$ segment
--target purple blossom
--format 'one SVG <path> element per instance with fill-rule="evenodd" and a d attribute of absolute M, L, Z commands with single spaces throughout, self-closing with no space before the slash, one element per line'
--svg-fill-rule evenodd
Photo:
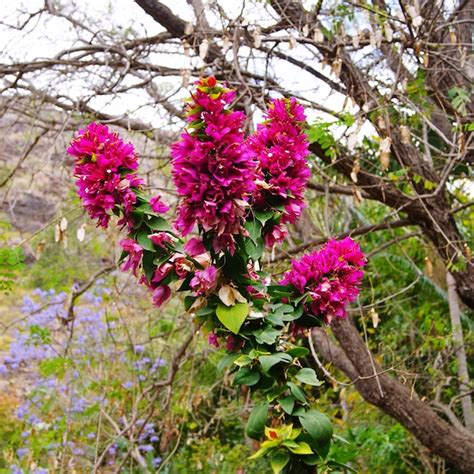
<path fill-rule="evenodd" d="M 166 361 L 163 359 L 159 357 L 157 357 L 154 362 L 150 370 L 153 372 L 166 365 Z"/>
<path fill-rule="evenodd" d="M 152 452 L 154 449 L 152 445 L 148 444 L 144 445 L 139 446 L 139 450 L 145 452 Z"/>
<path fill-rule="evenodd" d="M 16 417 L 20 420 L 22 420 L 30 413 L 28 404 L 23 404 L 18 407 L 16 411 Z"/>
<path fill-rule="evenodd" d="M 191 280 L 190 285 L 195 292 L 199 295 L 203 295 L 212 291 L 216 288 L 218 273 L 216 266 L 211 265 L 203 270 L 199 270 L 195 272 L 194 276 Z"/>
<path fill-rule="evenodd" d="M 293 98 L 288 99 L 276 99 L 270 102 L 266 116 L 266 121 L 258 125 L 257 130 L 247 141 L 248 148 L 258 160 L 257 185 L 253 205 L 255 209 L 260 210 L 277 209 L 283 206 L 282 214 L 279 222 L 264 229 L 264 239 L 267 246 L 282 241 L 286 234 L 285 224 L 293 223 L 299 218 L 304 207 L 304 194 L 310 173 L 306 158 L 309 153 L 308 148 L 309 144 L 304 129 L 306 119 L 303 107 Z"/>
<path fill-rule="evenodd" d="M 24 457 L 29 453 L 29 449 L 27 448 L 18 448 L 16 452 L 18 457 L 20 458 L 20 459 Z"/>
<path fill-rule="evenodd" d="M 152 301 L 155 306 L 160 307 L 171 297 L 171 290 L 169 286 L 167 285 L 161 285 L 156 288 L 153 291 Z"/>
<path fill-rule="evenodd" d="M 347 304 L 354 301 L 360 292 L 359 288 L 363 277 L 362 267 L 366 265 L 366 259 L 360 248 L 358 243 L 348 237 L 341 240 L 331 240 L 321 249 L 292 261 L 292 269 L 286 273 L 280 283 L 284 285 L 292 285 L 299 294 L 307 294 L 309 298 L 306 304 L 307 311 L 314 316 L 323 317 L 328 324 L 334 317 L 341 318 L 346 317 L 346 308 Z"/>
<path fill-rule="evenodd" d="M 131 171 L 138 169 L 138 161 L 133 145 L 122 140 L 116 132 L 111 132 L 105 124 L 91 123 L 84 129 L 79 131 L 68 149 L 68 153 L 76 157 L 76 165 L 73 172 L 77 178 L 76 184 L 79 195 L 90 217 L 97 220 L 97 225 L 107 229 L 112 211 L 120 207 L 123 211 L 124 218 L 119 223 L 133 225 L 131 214 L 137 199 L 134 189 L 138 189 L 142 187 L 144 181 Z"/>
<path fill-rule="evenodd" d="M 138 276 L 137 274 L 141 261 L 143 250 L 141 246 L 133 239 L 128 238 L 120 241 L 120 245 L 122 248 L 128 255 L 121 268 L 123 272 L 131 269 L 134 276 Z"/>
<path fill-rule="evenodd" d="M 194 257 L 206 253 L 206 250 L 203 243 L 201 239 L 197 238 L 191 238 L 184 246 L 184 250 L 186 251 L 189 256 Z"/>
<path fill-rule="evenodd" d="M 167 248 L 166 244 L 171 245 L 173 242 L 171 235 L 165 232 L 160 232 L 158 233 L 154 233 L 149 235 L 148 238 L 156 245 L 162 249 L 166 250 Z"/>
<path fill-rule="evenodd" d="M 215 333 L 210 333 L 208 336 L 208 343 L 213 346 L 217 348 L 219 348 L 219 344 L 217 336 Z"/>
<path fill-rule="evenodd" d="M 158 194 L 150 199 L 149 203 L 153 211 L 157 213 L 164 213 L 168 212 L 170 208 L 165 203 L 161 201 L 161 195 Z"/>
<path fill-rule="evenodd" d="M 188 129 L 181 136 L 181 140 L 172 146 L 172 175 L 179 194 L 183 198 L 179 206 L 176 227 L 183 235 L 187 235 L 195 224 L 213 236 L 213 246 L 215 251 L 226 249 L 232 254 L 235 250 L 235 235 L 247 233 L 243 227 L 248 201 L 254 190 L 255 163 L 244 145 L 243 124 L 246 116 L 241 112 L 231 111 L 228 107 L 235 97 L 235 92 L 228 89 L 211 77 L 198 80 L 187 110 Z"/>

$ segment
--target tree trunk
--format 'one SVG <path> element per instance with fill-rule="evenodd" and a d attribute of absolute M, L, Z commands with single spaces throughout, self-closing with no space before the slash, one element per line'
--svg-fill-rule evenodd
<path fill-rule="evenodd" d="M 471 395 L 470 397 L 469 377 L 461 321 L 459 304 L 456 289 L 456 282 L 451 273 L 447 272 L 446 277 L 448 292 L 448 299 L 452 329 L 453 346 L 457 360 L 457 368 L 459 380 L 459 391 L 460 395 L 464 420 L 464 424 L 471 433 L 474 433 L 474 418 Z"/>
<path fill-rule="evenodd" d="M 375 362 L 352 322 L 348 319 L 335 319 L 331 325 L 340 347 L 333 343 L 322 329 L 317 328 L 313 330 L 313 338 L 319 351 L 325 359 L 331 362 L 355 382 L 355 386 L 365 400 L 379 408 L 402 424 L 423 444 L 434 454 L 443 458 L 452 466 L 461 472 L 472 474 L 474 470 L 474 437 L 465 429 L 457 429 L 442 419 L 425 403 L 420 400 L 415 393 L 387 374 Z"/>

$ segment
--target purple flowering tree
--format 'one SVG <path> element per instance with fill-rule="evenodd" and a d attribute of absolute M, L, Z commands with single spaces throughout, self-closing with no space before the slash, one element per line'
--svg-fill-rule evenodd
<path fill-rule="evenodd" d="M 67 294 L 37 289 L 23 300 L 21 321 L 16 327 L 8 351 L 0 356 L 0 375 L 14 379 L 21 386 L 21 377 L 27 377 L 32 388 L 13 413 L 20 429 L 14 440 L 16 459 L 12 459 L 8 472 L 42 474 L 49 473 L 55 464 L 69 470 L 92 473 L 99 466 L 120 466 L 128 451 L 136 464 L 146 471 L 156 468 L 162 461 L 157 453 L 160 435 L 155 421 L 137 415 L 133 423 L 124 418 L 123 413 L 133 413 L 133 394 L 139 391 L 141 386 L 162 375 L 167 362 L 149 346 L 134 344 L 125 348 L 113 341 L 124 328 L 105 316 L 104 303 L 109 297 L 110 290 L 102 285 L 103 281 L 98 280 L 95 289 L 84 293 L 80 303 L 75 307 L 74 321 L 68 320 L 68 311 L 64 304 L 67 299 Z M 100 444 L 101 451 L 95 451 Z"/>
<path fill-rule="evenodd" d="M 186 106 L 187 126 L 179 141 L 172 146 L 172 174 L 179 196 L 175 219 L 165 216 L 169 208 L 158 195 L 150 198 L 145 192 L 142 179 L 137 176 L 138 160 L 133 147 L 103 125 L 93 123 L 78 133 L 67 152 L 76 157 L 75 173 L 78 192 L 89 215 L 106 229 L 113 214 L 128 234 L 122 241 L 122 269 L 133 273 L 150 291 L 153 304 L 160 308 L 175 292 L 185 292 L 185 308 L 194 325 L 206 333 L 210 344 L 227 352 L 220 365 L 231 369 L 235 386 L 248 386 L 257 401 L 246 426 L 246 435 L 262 442 L 252 458 L 268 456 L 274 472 L 314 472 L 314 466 L 325 464 L 334 430 L 327 416 L 314 409 L 317 393 L 314 388 L 322 385 L 313 369 L 304 367 L 302 360 L 310 352 L 297 341 L 310 328 L 323 325 L 346 316 L 346 306 L 357 298 L 366 260 L 358 244 L 349 238 L 328 241 L 325 246 L 292 262 L 291 269 L 277 281 L 262 269 L 261 262 L 265 249 L 281 242 L 287 233 L 287 225 L 297 221 L 304 207 L 304 192 L 310 173 L 307 162 L 308 148 L 303 107 L 294 99 L 276 99 L 269 102 L 264 122 L 249 137 L 244 134 L 245 113 L 231 109 L 236 93 L 211 76 L 198 80 Z"/>

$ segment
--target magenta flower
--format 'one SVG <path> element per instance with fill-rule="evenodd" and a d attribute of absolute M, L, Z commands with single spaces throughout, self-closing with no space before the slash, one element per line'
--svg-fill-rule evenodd
<path fill-rule="evenodd" d="M 216 334 L 214 333 L 209 333 L 208 338 L 208 343 L 213 346 L 217 348 L 219 348 L 219 342 Z"/>
<path fill-rule="evenodd" d="M 218 273 L 216 267 L 211 265 L 203 270 L 199 270 L 195 272 L 194 276 L 191 280 L 190 285 L 193 290 L 195 290 L 198 295 L 202 295 L 211 291 L 215 289 Z"/>
<path fill-rule="evenodd" d="M 137 272 L 140 265 L 143 252 L 142 248 L 135 240 L 128 238 L 120 241 L 119 243 L 123 250 L 128 253 L 128 255 L 121 268 L 124 271 L 131 269 L 135 277 L 137 277 Z"/>
<path fill-rule="evenodd" d="M 181 135 L 181 140 L 172 146 L 172 173 L 179 195 L 183 197 L 178 209 L 176 228 L 184 235 L 188 234 L 197 223 L 204 232 L 211 232 L 213 237 L 213 246 L 215 251 L 226 249 L 232 254 L 235 250 L 234 235 L 247 234 L 243 226 L 249 199 L 255 189 L 255 164 L 244 144 L 243 128 L 245 116 L 242 112 L 231 111 L 228 107 L 235 96 L 235 92 L 225 88 L 212 77 L 197 82 L 195 91 L 188 106 L 187 119 L 190 123 L 187 130 Z"/>
<path fill-rule="evenodd" d="M 358 296 L 363 275 L 362 267 L 366 265 L 366 260 L 360 248 L 358 243 L 347 237 L 341 240 L 331 240 L 321 249 L 292 261 L 292 269 L 286 273 L 280 283 L 284 285 L 292 285 L 298 294 L 307 294 L 309 298 L 306 303 L 306 309 L 308 313 L 318 317 L 322 316 L 328 324 L 334 317 L 341 318 L 346 316 L 346 308 L 347 304 L 354 301 Z"/>
<path fill-rule="evenodd" d="M 193 267 L 193 264 L 183 255 L 178 253 L 173 256 L 172 261 L 174 265 L 174 270 L 179 279 L 183 279 L 186 278 Z"/>
<path fill-rule="evenodd" d="M 248 148 L 258 160 L 257 190 L 254 196 L 254 208 L 258 210 L 283 209 L 279 224 L 264 229 L 264 238 L 266 245 L 270 246 L 277 242 L 281 242 L 287 233 L 284 224 L 293 223 L 300 217 L 304 206 L 304 194 L 310 173 L 306 158 L 308 154 L 308 141 L 304 129 L 306 119 L 303 107 L 294 99 L 274 99 L 269 105 L 265 123 L 258 124 L 257 131 L 247 141 Z"/>
<path fill-rule="evenodd" d="M 152 197 L 149 202 L 151 207 L 154 212 L 159 213 L 164 213 L 168 212 L 170 208 L 162 201 L 161 200 L 161 195 L 157 195 L 153 197 Z"/>
<path fill-rule="evenodd" d="M 241 349 L 244 344 L 244 340 L 237 338 L 231 334 L 231 335 L 227 336 L 226 341 L 226 349 L 229 351 L 237 351 Z"/>
<path fill-rule="evenodd" d="M 206 253 L 206 250 L 203 243 L 201 239 L 197 238 L 191 238 L 184 246 L 184 250 L 186 251 L 189 256 L 194 257 Z"/>
<path fill-rule="evenodd" d="M 107 228 L 112 212 L 121 209 L 124 217 L 118 223 L 131 227 L 134 223 L 130 216 L 137 199 L 134 189 L 139 189 L 143 184 L 143 180 L 131 171 L 138 169 L 138 161 L 133 145 L 122 140 L 116 132 L 111 132 L 105 124 L 91 123 L 84 129 L 79 131 L 67 151 L 76 158 L 74 173 L 77 178 L 76 184 L 80 198 L 90 217 L 97 220 L 97 225 Z"/>
<path fill-rule="evenodd" d="M 160 284 L 169 274 L 174 267 L 172 264 L 168 263 L 164 263 L 158 267 L 155 271 L 154 275 L 152 279 L 152 283 Z"/>
<path fill-rule="evenodd" d="M 169 286 L 167 285 L 161 285 L 156 288 L 153 291 L 152 301 L 155 306 L 160 307 L 171 297 L 171 290 Z"/>
<path fill-rule="evenodd" d="M 271 227 L 265 232 L 263 236 L 265 245 L 268 247 L 273 247 L 277 243 L 282 241 L 285 237 L 287 233 L 285 226 L 281 224 Z"/>
<path fill-rule="evenodd" d="M 173 241 L 171 235 L 165 232 L 157 232 L 159 233 L 155 233 L 148 235 L 148 238 L 156 245 L 162 249 L 166 250 L 168 248 L 166 244 L 172 245 Z"/>

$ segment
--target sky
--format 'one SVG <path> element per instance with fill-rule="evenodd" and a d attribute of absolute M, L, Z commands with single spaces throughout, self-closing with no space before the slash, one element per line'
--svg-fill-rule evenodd
<path fill-rule="evenodd" d="M 77 36 L 70 24 L 65 19 L 43 15 L 32 20 L 24 30 L 18 31 L 0 24 L 0 40 L 1 62 L 36 60 L 53 57 L 61 51 L 77 44 Z M 131 0 L 60 0 L 67 11 L 80 21 L 87 16 L 85 23 L 90 24 L 91 17 L 96 24 L 90 27 L 96 31 L 102 32 L 113 31 L 126 33 L 130 27 L 141 36 L 153 36 L 164 29 Z M 283 86 L 336 111 L 347 110 L 355 112 L 355 108 L 345 101 L 342 95 L 330 91 L 329 87 L 309 74 L 297 70 L 284 61 L 277 61 L 272 72 L 278 76 Z M 154 107 L 147 106 L 149 98 L 144 91 L 134 91 L 126 94 L 117 99 L 101 96 L 94 97 L 91 103 L 96 109 L 114 115 L 128 114 L 158 127 L 162 125 L 161 120 Z M 27 17 L 27 12 L 35 12 L 43 6 L 44 0 L 0 0 L 0 16 L 5 24 L 16 25 L 23 23 Z M 90 94 L 90 78 L 82 77 L 54 85 L 56 94 L 60 89 L 65 95 L 78 97 L 86 92 Z M 151 59 L 155 62 L 185 69 L 192 65 L 199 65 L 201 59 L 175 55 L 157 54 Z M 192 10 L 185 0 L 161 0 L 185 21 L 193 21 Z M 251 24 L 259 22 L 261 16 L 262 2 L 246 2 L 247 7 L 244 16 Z M 241 2 L 237 0 L 220 0 L 219 3 L 229 17 L 236 17 L 241 11 Z M 160 82 L 160 87 L 166 91 L 173 92 L 179 88 L 178 79 L 163 78 Z M 41 78 L 36 78 L 35 86 L 41 88 L 50 86 L 51 76 L 45 75 Z M 329 68 L 316 61 L 310 65 L 328 76 L 332 75 Z M 173 98 L 179 108 L 181 100 L 188 94 L 185 90 L 178 90 Z M 307 54 L 303 46 L 297 46 L 290 54 L 303 57 Z M 318 111 L 309 110 L 308 115 L 312 121 L 317 117 L 328 117 Z M 372 128 L 366 125 L 359 134 L 373 134 Z M 267 24 L 274 21 L 267 13 Z M 215 19 L 209 17 L 211 24 Z M 263 68 L 261 63 L 256 68 Z M 256 113 L 256 121 L 260 118 Z"/>

